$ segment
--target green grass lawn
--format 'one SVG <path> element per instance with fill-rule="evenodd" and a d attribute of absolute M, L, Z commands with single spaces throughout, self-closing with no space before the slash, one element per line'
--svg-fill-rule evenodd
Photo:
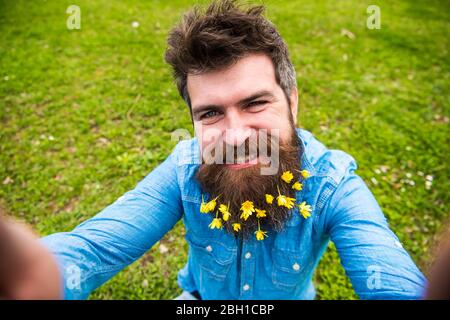
<path fill-rule="evenodd" d="M 0 202 L 11 214 L 32 224 L 42 235 L 69 230 L 98 212 L 134 186 L 170 153 L 175 143 L 170 140 L 170 133 L 178 128 L 192 129 L 188 110 L 178 95 L 163 57 L 168 30 L 194 2 L 177 0 L 165 1 L 14 1 L 0 0 Z M 312 1 L 267 1 L 268 16 L 277 26 L 288 44 L 297 73 L 300 95 L 299 123 L 329 147 L 346 151 L 356 159 L 359 165 L 358 173 L 366 181 L 378 200 L 393 229 L 425 274 L 429 266 L 437 236 L 449 216 L 449 99 L 449 44 L 450 18 L 449 1 Z M 93 299 L 170 299 L 180 292 L 176 282 L 177 271 L 185 264 L 187 252 L 183 226 L 180 221 L 176 227 L 139 260 L 93 293 Z M 356 297 L 340 263 L 335 248 L 331 244 L 316 273 L 318 299 L 352 299 Z M 67 30 L 65 10 L 72 3 L 81 7 L 81 30 Z M 366 29 L 367 6 L 376 3 L 381 7 L 381 30 Z M 427 175 L 433 177 L 432 183 L 426 184 Z M 131 27 L 134 21 L 140 22 L 138 28 Z"/>

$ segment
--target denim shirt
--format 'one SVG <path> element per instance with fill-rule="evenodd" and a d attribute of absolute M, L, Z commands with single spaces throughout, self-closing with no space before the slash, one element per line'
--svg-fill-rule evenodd
<path fill-rule="evenodd" d="M 65 299 L 82 299 L 87 297 L 91 292 L 146 252 L 182 219 L 186 229 L 186 240 L 190 246 L 186 265 L 178 273 L 178 283 L 181 288 L 191 292 L 197 290 L 203 299 L 314 299 L 315 291 L 312 282 L 313 273 L 330 240 L 334 242 L 342 264 L 358 296 L 362 299 L 417 299 L 423 297 L 426 280 L 402 246 L 399 240 L 389 228 L 386 220 L 376 200 L 361 178 L 355 174 L 356 164 L 352 157 L 341 151 L 328 149 L 306 130 L 296 129 L 304 149 L 299 168 L 308 170 L 311 175 L 304 181 L 302 190 L 297 193 L 297 203 L 304 201 L 312 207 L 312 216 L 305 219 L 298 213 L 298 208 L 292 209 L 284 230 L 278 233 L 269 230 L 267 239 L 258 242 L 254 237 L 242 242 L 222 230 L 207 228 L 212 219 L 212 215 L 199 213 L 202 196 L 195 174 L 199 166 L 200 154 L 199 145 L 196 138 L 179 142 L 169 157 L 131 190 L 93 217 L 84 222 L 70 232 L 52 234 L 40 240 L 56 255 L 61 273 Z"/>

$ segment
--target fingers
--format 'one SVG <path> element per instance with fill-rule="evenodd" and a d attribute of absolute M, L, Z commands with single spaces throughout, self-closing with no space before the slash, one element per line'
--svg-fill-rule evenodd
<path fill-rule="evenodd" d="M 58 299 L 62 297 L 60 276 L 56 259 L 51 252 L 40 243 L 37 236 L 29 226 L 7 218 L 4 214 L 0 213 L 0 298 L 13 299 Z"/>
<path fill-rule="evenodd" d="M 24 266 L 22 257 L 21 256 L 20 239 L 15 229 L 19 227 L 5 217 L 4 212 L 0 212 L 0 296 L 7 296 L 11 288 L 20 276 L 22 270 Z"/>

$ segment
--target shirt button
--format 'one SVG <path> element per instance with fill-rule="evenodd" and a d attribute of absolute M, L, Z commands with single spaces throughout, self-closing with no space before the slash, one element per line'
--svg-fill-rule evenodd
<path fill-rule="evenodd" d="M 294 263 L 292 267 L 295 271 L 298 271 L 300 269 L 300 265 L 298 263 Z"/>
<path fill-rule="evenodd" d="M 245 291 L 248 291 L 250 288 L 251 287 L 247 284 L 246 283 L 243 287 L 244 292 Z"/>
<path fill-rule="evenodd" d="M 252 258 L 251 257 L 251 253 L 249 252 L 248 252 L 245 254 L 245 258 L 248 259 Z"/>
<path fill-rule="evenodd" d="M 212 252 L 213 248 L 212 249 L 211 245 L 208 245 L 206 248 L 206 249 L 208 252 Z"/>

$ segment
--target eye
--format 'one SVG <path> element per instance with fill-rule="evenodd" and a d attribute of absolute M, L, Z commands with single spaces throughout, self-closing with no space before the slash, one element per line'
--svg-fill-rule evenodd
<path fill-rule="evenodd" d="M 264 105 L 268 102 L 264 100 L 256 100 L 258 101 L 253 101 L 248 104 L 247 104 L 246 108 L 259 107 L 265 106 Z"/>
<path fill-rule="evenodd" d="M 212 111 L 209 111 L 201 116 L 201 119 L 205 119 L 210 118 L 216 116 L 220 115 L 219 114 L 219 112 L 215 110 L 210 110 Z"/>

